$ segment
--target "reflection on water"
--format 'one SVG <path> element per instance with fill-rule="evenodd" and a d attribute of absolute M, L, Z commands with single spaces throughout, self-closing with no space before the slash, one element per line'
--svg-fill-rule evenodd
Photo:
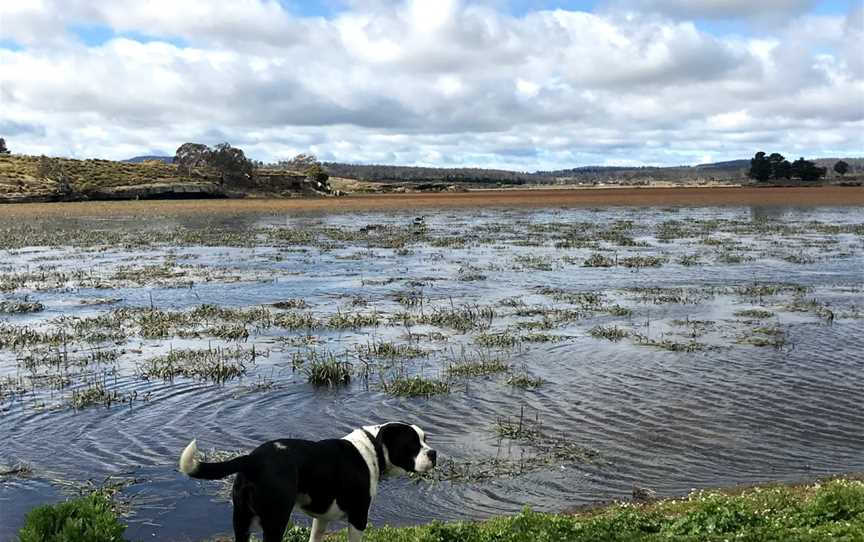
<path fill-rule="evenodd" d="M 383 393 L 377 381 L 357 379 L 346 389 L 315 389 L 291 366 L 292 353 L 302 350 L 280 339 L 304 334 L 255 328 L 243 345 L 265 352 L 246 377 L 220 384 L 179 377 L 172 382 L 142 379 L 136 369 L 143 358 L 168 350 L 212 343 L 208 338 L 131 339 L 123 344 L 116 372 L 105 385 L 126 395 L 149 396 L 149 400 L 76 411 L 63 404 L 69 393 L 63 389 L 0 401 L 0 464 L 24 459 L 34 467 L 33 478 L 0 482 L 0 539 L 12 539 L 26 508 L 60 496 L 48 479 L 97 480 L 121 474 L 133 481 L 123 492 L 135 505 L 128 536 L 132 538 L 198 539 L 230 530 L 230 509 L 215 484 L 190 481 L 174 471 L 179 450 L 194 436 L 204 449 L 245 450 L 274 437 L 328 438 L 370 422 L 407 418 L 424 427 L 442 456 L 462 461 L 507 456 L 509 448 L 493 431 L 497 420 L 524 410 L 539 417 L 547 431 L 600 453 L 597 462 L 550 465 L 518 476 L 474 482 L 417 483 L 403 478 L 386 483 L 372 511 L 372 522 L 402 524 L 441 519 L 478 518 L 517 511 L 525 505 L 548 511 L 628 495 L 634 482 L 671 496 L 693 488 L 789 479 L 864 469 L 864 415 L 861 410 L 864 339 L 860 333 L 862 235 L 802 233 L 793 240 L 731 226 L 726 234 L 695 233 L 659 241 L 656 227 L 665 221 L 775 221 L 782 227 L 817 221 L 838 225 L 861 222 L 860 209 L 752 208 L 537 210 L 447 210 L 424 221 L 437 240 L 396 246 L 358 246 L 339 237 L 371 224 L 411 229 L 414 214 L 366 213 L 319 216 L 176 217 L 140 223 L 140 219 L 60 220 L 35 227 L 105 231 L 223 231 L 237 234 L 230 246 L 125 247 L 5 251 L 3 273 L 52 265 L 112 277 L 118 267 L 169 264 L 193 277 L 184 287 L 116 282 L 110 291 L 68 280 L 61 286 L 26 292 L 46 306 L 41 314 L 5 316 L 9 323 L 48 326 L 55 317 L 103 314 L 119 306 L 185 310 L 205 304 L 244 307 L 300 297 L 322 318 L 355 306 L 387 316 L 406 309 L 395 300 L 406 291 L 422 292 L 427 310 L 465 303 L 496 307 L 495 332 L 511 329 L 525 321 L 499 302 L 514 297 L 535 308 L 561 304 L 542 291 L 597 292 L 634 311 L 626 316 L 592 312 L 546 331 L 566 337 L 560 342 L 531 342 L 499 353 L 516 369 L 546 381 L 533 392 L 506 385 L 504 374 L 460 380 L 449 394 L 426 399 L 398 398 Z M 373 340 L 404 342 L 406 332 L 427 333 L 435 328 L 385 326 L 315 332 L 317 344 L 348 353 Z M 610 224 L 634 221 L 630 234 L 639 245 L 601 243 L 587 248 L 542 237 L 564 225 Z M 476 348 L 476 334 L 446 331 L 450 339 L 421 343 L 432 355 L 410 362 L 409 372 L 440 378 L 450 353 Z M 795 283 L 810 288 L 800 303 L 816 298 L 835 315 L 832 325 L 810 305 L 789 309 L 790 297 L 744 298 L 728 290 L 756 283 Z M 612 342 L 590 336 L 592 327 L 614 325 L 656 340 L 702 341 L 712 347 L 690 353 L 647 347 L 632 339 Z M 262 227 L 307 232 L 324 228 L 338 232 L 315 246 L 274 247 L 262 242 Z M 624 289 L 655 287 L 707 290 L 709 286 L 723 292 L 691 302 L 646 303 Z M 660 268 L 585 267 L 580 264 L 594 251 L 619 259 L 632 255 L 664 257 Z M 782 327 L 784 343 L 777 348 L 753 346 L 745 335 L 758 327 Z M 21 376 L 20 352 L 0 348 L 0 376 Z M 734 312 L 756 306 L 773 312 L 766 322 L 744 323 Z M 783 259 L 789 251 L 812 254 L 815 263 L 797 263 Z M 109 308 L 80 304 L 96 297 L 121 298 Z M 678 263 L 688 254 L 699 258 L 700 266 Z M 21 299 L 26 289 L 4 294 L 6 299 Z M 712 244 L 711 236 L 737 241 Z"/>

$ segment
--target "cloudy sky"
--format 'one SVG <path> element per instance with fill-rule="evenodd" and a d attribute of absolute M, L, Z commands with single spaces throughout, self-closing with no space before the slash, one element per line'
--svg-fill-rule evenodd
<path fill-rule="evenodd" d="M 231 142 L 258 160 L 271 161 L 310 151 L 327 160 L 350 162 L 495 167 L 523 170 L 551 169 L 593 164 L 691 164 L 753 156 L 755 150 L 778 151 L 789 156 L 864 156 L 864 2 L 860 0 L 405 0 L 1 0 L 0 5 L 0 134 L 13 152 L 118 159 L 144 154 L 171 154 L 182 142 Z"/>

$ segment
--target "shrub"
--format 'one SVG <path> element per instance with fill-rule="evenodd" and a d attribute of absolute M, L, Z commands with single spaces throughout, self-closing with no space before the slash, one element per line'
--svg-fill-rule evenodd
<path fill-rule="evenodd" d="M 24 525 L 19 532 L 19 542 L 121 542 L 125 526 L 120 523 L 112 508 L 110 499 L 100 494 L 94 494 L 87 497 L 52 505 L 44 505 L 33 509 L 27 514 Z"/>

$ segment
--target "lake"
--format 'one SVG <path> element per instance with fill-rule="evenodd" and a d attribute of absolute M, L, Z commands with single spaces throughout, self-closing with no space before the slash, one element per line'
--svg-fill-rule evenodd
<path fill-rule="evenodd" d="M 153 216 L 6 218 L 0 217 L 0 470 L 23 471 L 0 477 L 0 540 L 12 540 L 29 508 L 108 486 L 127 515 L 129 539 L 198 540 L 231 531 L 227 483 L 192 481 L 175 470 L 180 451 L 193 438 L 213 457 L 227 457 L 277 437 L 334 438 L 365 424 L 402 419 L 424 427 L 442 462 L 433 477 L 385 482 L 370 514 L 375 525 L 481 518 L 517 512 L 525 506 L 550 512 L 630 496 L 634 485 L 653 488 L 661 495 L 685 495 L 690 489 L 800 479 L 864 470 L 864 333 L 864 214 L 859 207 L 629 207 L 306 213 L 255 213 L 176 216 L 161 213 L 155 203 Z"/>

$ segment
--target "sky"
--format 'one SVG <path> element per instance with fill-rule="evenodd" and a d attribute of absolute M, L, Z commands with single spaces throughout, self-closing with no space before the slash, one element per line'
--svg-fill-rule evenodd
<path fill-rule="evenodd" d="M 148 154 L 171 155 L 185 141 L 214 144 L 226 141 L 265 163 L 311 152 L 326 161 L 455 167 L 491 167 L 526 171 L 560 169 L 589 165 L 678 165 L 747 158 L 759 150 L 782 153 L 788 157 L 864 157 L 864 0 L 104 0 L 0 0 L 0 133 L 13 153 L 116 159 Z"/>

